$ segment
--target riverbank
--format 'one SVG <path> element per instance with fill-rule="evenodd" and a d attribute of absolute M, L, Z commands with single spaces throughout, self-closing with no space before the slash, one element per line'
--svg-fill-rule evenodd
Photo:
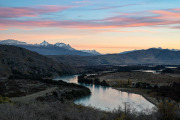
<path fill-rule="evenodd" d="M 4 91 L 1 91 L 1 93 L 4 92 L 3 96 L 9 96 L 11 100 L 10 104 L 8 103 L 4 103 L 0 104 L 0 119 L 5 120 L 31 120 L 35 119 L 42 120 L 115 120 L 121 118 L 121 114 L 125 114 L 123 113 L 125 112 L 116 110 L 117 111 L 110 112 L 99 110 L 99 109 L 87 106 L 77 105 L 73 103 L 73 99 L 80 97 L 82 97 L 89 94 L 87 92 L 83 93 L 88 89 L 83 86 L 78 85 L 70 83 L 66 83 L 62 81 L 40 80 L 26 80 L 17 79 L 13 80 L 6 80 L 0 81 L 0 86 L 1 84 Z M 132 120 L 137 120 L 141 117 L 139 116 L 135 116 L 134 113 L 128 113 L 129 115 L 127 116 L 131 116 Z"/>
<path fill-rule="evenodd" d="M 88 95 L 91 93 L 89 89 L 83 86 L 71 83 L 67 83 L 63 81 L 59 80 L 60 81 L 56 81 L 48 79 L 40 79 L 36 80 L 24 79 L 2 79 L 4 80 L 0 80 L 0 94 L 1 96 L 10 98 L 13 101 L 11 102 L 26 103 L 33 103 L 37 101 L 54 101 L 58 100 L 62 101 L 74 99 Z"/>
<path fill-rule="evenodd" d="M 42 120 L 46 119 L 47 120 L 104 120 L 112 120 L 123 119 L 127 118 L 129 120 L 138 120 L 143 118 L 145 119 L 158 120 L 157 117 L 158 117 L 155 111 L 151 113 L 146 111 L 141 111 L 137 116 L 137 111 L 131 108 L 132 112 L 128 111 L 129 110 L 128 106 L 121 106 L 116 110 L 109 112 L 103 111 L 99 109 L 92 107 L 87 106 L 77 105 L 72 102 L 73 98 L 77 98 L 79 96 L 84 96 L 84 92 L 85 88 L 84 86 L 80 86 L 76 84 L 68 83 L 61 81 L 54 81 L 46 79 L 48 80 L 39 80 L 34 83 L 31 80 L 27 82 L 26 80 L 14 80 L 9 83 L 16 81 L 12 85 L 7 88 L 10 88 L 9 95 L 13 91 L 12 87 L 16 86 L 21 92 L 25 90 L 33 92 L 33 89 L 37 88 L 36 92 L 32 93 L 24 92 L 28 94 L 25 96 L 19 96 L 20 99 L 14 99 L 14 105 L 8 104 L 0 104 L 0 119 L 9 120 L 13 119 L 14 120 L 30 120 L 35 119 Z M 100 86 L 100 88 L 95 87 L 94 85 L 89 85 L 95 90 L 99 90 L 99 92 L 93 90 L 92 93 L 99 93 L 100 102 L 106 101 L 110 101 L 111 105 L 116 105 L 112 100 L 116 99 L 120 101 L 119 97 L 117 96 L 120 92 L 117 90 L 107 87 Z M 137 101 L 145 105 L 150 103 L 144 99 L 141 101 Z M 104 92 L 109 92 L 105 94 L 109 95 L 104 97 Z M 128 97 L 128 93 L 123 94 Z M 94 96 L 96 101 L 98 96 Z M 58 98 L 63 98 L 67 98 L 63 100 Z M 135 97 L 131 96 L 132 98 L 137 97 L 134 93 Z M 77 80 L 77 76 L 73 79 Z M 18 92 L 16 90 L 16 96 Z M 115 96 L 109 96 L 115 94 Z M 113 98 L 111 101 L 109 98 Z M 3 84 L 0 82 L 1 86 Z M 120 97 L 121 99 L 125 97 Z M 7 116 L 10 114 L 12 116 Z M 44 88 L 44 90 L 40 89 Z M 126 98 L 123 100 L 127 100 Z M 75 80 L 70 79 L 73 81 Z M 4 84 L 7 85 L 9 84 Z"/>
<path fill-rule="evenodd" d="M 156 106 L 159 104 L 159 103 L 156 98 L 152 97 L 145 93 L 140 90 L 139 90 L 136 88 L 121 88 L 113 87 L 113 89 L 119 90 L 119 91 L 131 93 L 138 94 L 145 98 L 146 100 L 150 102 Z"/>
<path fill-rule="evenodd" d="M 179 106 L 180 106 L 179 99 L 179 93 L 180 79 L 178 76 L 174 77 L 167 74 L 157 74 L 141 72 L 114 72 L 112 73 L 105 73 L 96 75 L 88 76 L 87 79 L 89 80 L 93 80 L 97 79 L 100 81 L 104 81 L 111 87 L 117 90 L 125 92 L 138 94 L 142 96 L 148 101 L 156 106 L 163 102 L 164 100 L 169 101 L 178 105 L 178 109 L 180 109 Z"/>
<path fill-rule="evenodd" d="M 151 93 L 151 90 L 138 88 L 120 88 L 114 87 L 114 89 L 119 90 L 125 92 L 133 93 L 138 94 L 142 96 L 147 100 L 156 106 L 157 106 L 161 103 L 165 101 L 168 101 L 172 103 L 175 103 L 177 106 L 178 111 L 180 112 L 180 102 L 178 102 L 170 98 L 166 97 L 163 97 L 156 94 L 158 93 L 152 93 L 151 95 L 150 91 Z"/>

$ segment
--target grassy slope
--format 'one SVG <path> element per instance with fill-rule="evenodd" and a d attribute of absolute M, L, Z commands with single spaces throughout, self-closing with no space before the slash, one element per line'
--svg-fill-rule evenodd
<path fill-rule="evenodd" d="M 59 74 L 63 74 L 71 72 L 71 70 L 72 68 L 66 65 L 59 63 L 57 63 L 51 59 L 34 52 L 27 50 L 23 48 L 12 46 L 4 45 L 0 45 L 0 77 L 7 77 L 11 75 L 19 75 L 19 77 L 22 77 L 23 75 L 30 76 L 36 76 L 36 75 L 45 77 L 46 76 L 51 76 L 56 73 Z"/>

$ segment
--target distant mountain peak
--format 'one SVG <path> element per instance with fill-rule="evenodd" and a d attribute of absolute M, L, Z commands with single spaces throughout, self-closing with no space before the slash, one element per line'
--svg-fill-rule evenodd
<path fill-rule="evenodd" d="M 46 41 L 44 40 L 41 44 L 40 42 L 40 46 L 46 46 L 51 45 Z"/>
<path fill-rule="evenodd" d="M 80 51 L 85 52 L 95 55 L 102 55 L 100 53 L 95 50 L 82 50 Z"/>
<path fill-rule="evenodd" d="M 46 55 L 78 55 L 87 56 L 96 55 L 100 55 L 100 53 L 99 53 L 95 50 L 77 50 L 73 48 L 68 44 L 62 43 L 63 42 L 58 42 L 54 44 L 51 44 L 49 43 L 45 40 L 42 42 L 38 44 L 29 44 L 25 42 L 22 42 L 17 40 L 11 39 L 7 39 L 9 40 L 2 40 L 1 39 L 0 44 L 7 45 L 12 45 L 22 47 L 32 51 L 38 52 L 39 54 Z"/>
<path fill-rule="evenodd" d="M 26 42 L 22 42 L 17 40 L 12 39 L 8 39 L 6 40 L 2 40 L 1 39 L 0 44 L 11 45 L 27 45 L 27 43 Z"/>
<path fill-rule="evenodd" d="M 137 51 L 146 50 L 144 51 L 153 50 L 163 50 L 176 51 L 180 51 L 180 50 L 176 49 L 164 49 L 160 47 L 152 47 L 154 48 L 142 49 L 138 50 L 134 49 L 136 50 L 124 51 L 118 54 L 125 54 Z"/>
<path fill-rule="evenodd" d="M 58 43 L 53 44 L 58 47 L 62 47 L 70 50 L 76 50 L 73 48 L 68 44 L 58 42 Z"/>

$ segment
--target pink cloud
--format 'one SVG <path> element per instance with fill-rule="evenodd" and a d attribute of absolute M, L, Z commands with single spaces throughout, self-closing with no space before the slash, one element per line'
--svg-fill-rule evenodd
<path fill-rule="evenodd" d="M 11 7 L 13 8 L 7 7 L 0 7 L 0 17 L 3 18 L 9 18 L 24 17 L 35 17 L 41 14 L 44 14 L 54 12 L 62 11 L 72 7 L 73 6 L 64 6 L 48 5 L 41 5 L 43 6 L 29 7 Z"/>
<path fill-rule="evenodd" d="M 180 12 L 164 11 L 165 10 L 154 10 L 156 11 L 152 11 L 152 13 L 160 15 L 158 16 L 160 17 L 155 17 L 160 19 L 167 18 L 180 18 Z"/>
<path fill-rule="evenodd" d="M 4 19 L 0 19 L 0 27 L 6 28 L 13 27 L 19 28 L 28 27 L 53 27 L 66 28 L 85 29 L 101 29 L 116 28 L 135 27 L 144 27 L 162 26 L 166 26 L 166 27 L 179 29 L 180 28 L 175 26 L 179 26 L 180 22 L 180 15 L 176 11 L 170 10 L 157 10 L 155 11 L 150 11 L 148 12 L 149 16 L 143 17 L 145 16 L 136 16 L 132 15 L 122 16 L 117 16 L 104 19 L 95 20 L 91 20 L 83 21 L 82 20 L 78 21 L 67 20 L 61 21 L 45 20 L 37 21 L 28 21 L 16 20 Z M 57 8 L 52 7 L 54 8 L 50 10 L 53 11 L 61 10 L 57 7 Z M 44 13 L 44 9 L 42 12 L 38 12 L 40 13 Z M 50 8 L 53 6 L 49 6 Z M 172 26 L 173 24 L 173 28 Z"/>
<path fill-rule="evenodd" d="M 98 20 L 96 21 L 107 22 L 112 25 L 116 25 L 118 27 L 133 27 L 150 26 L 154 26 L 167 25 L 171 25 L 180 24 L 180 12 L 174 11 L 172 11 L 173 9 L 169 10 L 160 10 L 148 11 L 149 16 L 145 17 L 141 16 L 137 16 L 140 14 L 135 15 L 133 14 L 123 14 L 123 16 L 117 16 L 104 19 Z M 179 10 L 179 8 L 177 8 L 173 10 Z M 174 28 L 176 28 L 175 26 Z M 152 13 L 154 14 L 151 14 Z"/>
<path fill-rule="evenodd" d="M 110 9 L 119 8 L 131 6 L 140 5 L 142 4 L 127 4 L 125 5 L 113 6 L 101 7 L 95 8 L 90 10 L 99 10 Z"/>
<path fill-rule="evenodd" d="M 133 30 L 129 31 L 115 30 L 108 29 L 104 30 L 96 30 L 94 31 L 100 33 L 109 32 L 113 32 L 126 33 L 133 33 L 138 32 L 151 33 L 157 33 L 155 31 L 143 30 Z"/>
<path fill-rule="evenodd" d="M 180 11 L 180 8 L 175 8 L 171 10 L 177 11 Z"/>

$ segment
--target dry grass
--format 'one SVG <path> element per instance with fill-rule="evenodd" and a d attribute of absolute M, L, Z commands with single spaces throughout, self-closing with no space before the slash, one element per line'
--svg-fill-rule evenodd
<path fill-rule="evenodd" d="M 110 86 L 115 87 L 128 87 L 132 85 L 132 81 L 128 79 L 129 80 L 108 80 L 106 81 Z"/>
<path fill-rule="evenodd" d="M 112 112 L 109 112 L 101 111 L 91 107 L 85 107 L 81 105 L 76 105 L 72 102 L 67 101 L 69 102 L 62 103 L 57 101 L 57 102 L 31 103 L 33 104 L 16 104 L 12 105 L 8 104 L 0 104 L 0 120 L 141 120 L 139 119 L 146 120 L 157 120 L 156 118 L 156 114 L 152 113 L 153 114 L 146 114 L 150 111 L 145 111 L 141 113 L 134 113 L 134 110 L 128 105 L 127 105 L 123 107 L 119 107 L 119 109 Z"/>
<path fill-rule="evenodd" d="M 163 74 L 155 74 L 151 73 L 139 72 L 118 72 L 114 73 L 108 73 L 97 76 L 94 77 L 101 79 L 99 80 L 115 81 L 126 81 L 131 80 L 133 82 L 146 82 L 152 84 L 166 84 L 174 82 L 180 82 L 180 77 L 173 77 L 169 75 Z"/>
<path fill-rule="evenodd" d="M 18 105 L 0 104 L 0 120 L 101 120 L 102 118 L 106 118 L 106 120 L 113 120 L 113 114 L 97 110 L 93 108 L 84 107 L 80 105 L 74 105 L 73 103 L 69 102 L 63 104 L 59 102 L 55 102 L 53 103 L 36 103 L 29 105 L 23 105 L 25 104 Z"/>

